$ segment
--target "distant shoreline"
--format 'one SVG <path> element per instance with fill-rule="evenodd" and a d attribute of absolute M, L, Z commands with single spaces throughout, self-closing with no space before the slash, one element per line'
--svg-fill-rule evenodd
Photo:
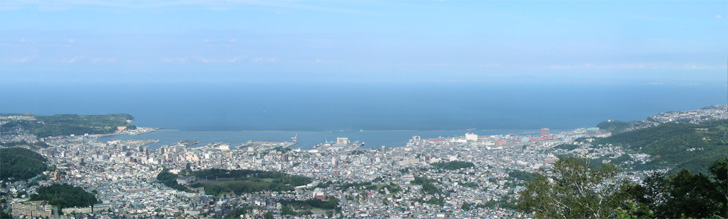
<path fill-rule="evenodd" d="M 541 128 L 514 129 L 447 129 L 359 129 L 358 131 L 353 129 L 341 130 L 314 131 L 306 130 L 236 130 L 232 129 L 228 130 L 215 130 L 193 129 L 182 129 L 162 128 L 158 128 L 158 131 L 180 131 L 203 132 L 262 132 L 285 133 L 291 132 L 296 133 L 328 133 L 351 132 L 416 132 L 421 131 L 425 132 L 436 131 L 460 131 L 464 132 L 475 131 L 524 131 L 528 132 L 533 131 L 539 131 Z M 551 129 L 554 130 L 572 130 L 568 128 L 564 128 L 562 129 Z"/>

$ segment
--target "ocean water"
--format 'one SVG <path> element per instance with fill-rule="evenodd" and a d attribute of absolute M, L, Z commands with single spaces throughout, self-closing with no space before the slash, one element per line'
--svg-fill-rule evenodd
<path fill-rule="evenodd" d="M 285 141 L 297 134 L 300 147 L 306 147 L 339 137 L 348 137 L 354 141 L 366 142 L 367 147 L 402 146 L 413 134 L 428 137 L 463 135 L 467 130 L 481 134 L 534 133 L 540 128 L 563 129 L 590 127 L 609 119 L 628 121 L 639 120 L 660 112 L 695 109 L 710 105 L 726 104 L 726 87 L 712 86 L 626 85 L 526 84 L 450 83 L 357 83 L 353 82 L 289 83 L 142 83 L 52 83 L 48 82 L 28 83 L 14 83 L 0 82 L 0 112 L 32 113 L 42 115 L 49 115 L 62 113 L 91 114 L 130 113 L 136 118 L 133 124 L 146 127 L 158 127 L 166 130 L 144 135 L 120 137 L 130 139 L 165 139 L 159 144 L 185 140 L 197 140 L 201 142 L 223 142 L 238 144 L 248 140 Z"/>

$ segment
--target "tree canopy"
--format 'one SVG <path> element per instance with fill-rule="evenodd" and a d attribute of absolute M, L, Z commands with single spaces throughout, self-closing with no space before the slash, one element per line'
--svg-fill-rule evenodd
<path fill-rule="evenodd" d="M 526 184 L 526 189 L 521 192 L 521 201 L 517 204 L 520 210 L 531 213 L 540 218 L 600 218 L 613 217 L 620 218 L 691 218 L 728 217 L 728 159 L 724 158 L 714 162 L 710 167 L 711 175 L 707 176 L 701 173 L 696 174 L 684 169 L 672 176 L 666 176 L 662 173 L 655 173 L 645 178 L 641 184 L 632 183 L 615 179 L 617 171 L 613 165 L 607 164 L 597 168 L 591 167 L 586 159 L 566 158 L 556 162 L 551 173 L 544 171 L 534 174 L 536 179 Z"/>
<path fill-rule="evenodd" d="M 127 126 L 128 129 L 133 129 L 137 127 L 128 124 L 127 120 L 132 120 L 135 118 L 128 114 L 92 115 L 59 114 L 51 116 L 35 116 L 35 120 L 27 120 L 11 121 L 0 126 L 0 132 L 10 132 L 19 130 L 23 130 L 42 138 L 42 137 L 66 135 L 74 134 L 79 135 L 87 133 L 92 134 L 105 134 L 112 133 L 117 130 L 117 126 Z"/>
<path fill-rule="evenodd" d="M 518 207 L 527 212 L 532 213 L 541 218 L 599 218 L 608 217 L 616 208 L 620 206 L 625 198 L 623 194 L 619 192 L 619 188 L 623 186 L 622 182 L 612 180 L 617 174 L 617 168 L 610 164 L 604 165 L 597 169 L 591 168 L 587 160 L 575 158 L 565 158 L 556 162 L 550 175 L 544 171 L 534 174 L 534 180 L 526 184 L 526 189 L 520 193 L 522 200 L 518 203 Z"/>
<path fill-rule="evenodd" d="M 47 169 L 46 160 L 43 156 L 33 151 L 23 148 L 2 148 L 0 151 L 0 179 L 7 180 L 5 179 L 22 180 L 29 179 L 41 173 Z"/>
<path fill-rule="evenodd" d="M 40 187 L 35 191 L 39 194 L 30 195 L 30 201 L 42 200 L 46 201 L 50 204 L 60 208 L 75 207 L 87 207 L 101 202 L 95 197 L 94 194 L 87 192 L 81 188 L 66 184 L 55 184 L 45 187 Z"/>
<path fill-rule="evenodd" d="M 164 169 L 157 175 L 156 179 L 163 184 L 174 189 L 182 191 L 188 191 L 188 190 L 185 186 L 181 185 L 178 184 L 177 179 L 178 175 L 170 172 L 166 169 Z"/>
<path fill-rule="evenodd" d="M 651 216 L 662 218 L 677 218 L 690 217 L 694 218 L 723 217 L 728 217 L 728 182 L 727 178 L 728 172 L 728 161 L 725 157 L 711 164 L 710 170 L 711 174 L 710 176 L 699 173 L 695 174 L 685 169 L 681 170 L 675 175 L 669 177 L 659 173 L 652 174 L 644 180 L 642 184 L 630 186 L 625 192 L 630 195 L 631 201 L 637 204 L 632 212 L 629 212 L 631 216 L 641 217 L 644 216 Z M 650 215 L 644 212 L 654 212 Z"/>
<path fill-rule="evenodd" d="M 639 165 L 634 168 L 640 170 L 647 169 L 670 168 L 674 169 L 673 174 L 682 169 L 708 174 L 711 163 L 728 153 L 728 140 L 724 136 L 728 129 L 728 120 L 715 120 L 698 124 L 682 123 L 667 123 L 652 127 L 616 134 L 610 137 L 604 138 L 597 138 L 593 143 L 594 145 L 605 144 L 621 145 L 630 150 L 651 155 L 653 160 L 644 165 Z"/>
<path fill-rule="evenodd" d="M 239 195 L 244 193 L 248 193 L 262 191 L 288 191 L 293 190 L 295 186 L 305 185 L 312 181 L 310 178 L 301 176 L 291 175 L 279 172 L 252 170 L 233 170 L 211 169 L 197 171 L 191 172 L 190 175 L 195 177 L 200 181 L 189 186 L 196 188 L 203 187 L 207 194 L 217 196 L 226 193 L 233 193 Z M 157 180 L 170 187 L 182 191 L 190 191 L 187 187 L 178 184 L 176 180 L 179 175 L 164 170 L 157 175 Z"/>
<path fill-rule="evenodd" d="M 442 162 L 430 164 L 433 166 L 440 169 L 453 170 L 472 167 L 474 166 L 474 164 L 470 162 L 458 161 L 453 161 L 449 162 Z"/>

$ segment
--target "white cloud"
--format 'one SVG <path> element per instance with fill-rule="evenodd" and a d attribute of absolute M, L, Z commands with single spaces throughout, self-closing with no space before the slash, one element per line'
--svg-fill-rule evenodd
<path fill-rule="evenodd" d="M 228 41 L 231 43 L 236 43 L 236 39 L 232 39 Z"/>
<path fill-rule="evenodd" d="M 35 60 L 35 58 L 38 56 L 25 56 L 27 57 L 13 59 L 12 62 L 15 63 L 24 63 L 29 62 Z"/>
<path fill-rule="evenodd" d="M 189 59 L 187 58 L 172 58 L 165 57 L 161 58 L 161 61 L 165 63 L 187 63 Z"/>
<path fill-rule="evenodd" d="M 680 68 L 680 64 L 675 63 L 655 62 L 641 62 L 637 63 L 625 63 L 613 64 L 597 66 L 595 66 L 599 68 L 616 69 L 653 69 Z"/>
<path fill-rule="evenodd" d="M 211 64 L 214 63 L 237 63 L 242 62 L 248 60 L 245 56 L 236 56 L 238 57 L 226 58 L 215 58 L 199 57 L 195 57 L 195 60 L 199 61 L 199 62 Z M 185 61 L 186 63 L 186 58 Z"/>
<path fill-rule="evenodd" d="M 429 63 L 431 64 L 427 64 L 427 66 L 438 67 L 446 67 L 451 66 L 447 63 Z"/>
<path fill-rule="evenodd" d="M 561 65 L 553 64 L 545 67 L 548 69 L 552 69 L 559 70 L 570 69 L 575 68 L 571 65 Z"/>
<path fill-rule="evenodd" d="M 247 58 L 243 56 L 237 56 L 239 57 L 234 57 L 226 60 L 226 62 L 230 63 L 234 63 L 243 61 L 247 60 Z"/>
<path fill-rule="evenodd" d="M 209 43 L 210 41 L 211 40 L 205 39 L 204 38 L 203 43 Z"/>
<path fill-rule="evenodd" d="M 144 8 L 159 8 L 189 6 L 203 8 L 210 10 L 226 10 L 239 7 L 254 6 L 266 7 L 282 9 L 292 9 L 321 11 L 350 14 L 355 13 L 362 13 L 362 11 L 345 8 L 324 6 L 315 2 L 294 1 L 286 0 L 232 0 L 220 1 L 198 0 L 125 0 L 121 1 L 117 0 L 64 0 L 42 1 L 12 0 L 4 0 L 0 2 L 0 10 L 17 10 L 25 8 L 38 8 L 44 11 L 68 10 L 80 8 L 97 7 L 122 8 L 129 8 L 133 9 Z"/>
<path fill-rule="evenodd" d="M 623 63 L 603 64 L 599 65 L 591 63 L 579 64 L 568 64 L 564 65 L 554 64 L 544 67 L 547 69 L 561 70 L 578 69 L 693 69 L 697 70 L 712 69 L 716 69 L 725 68 L 724 66 L 712 65 L 708 65 L 697 63 L 677 63 L 655 62 L 639 62 L 635 63 Z"/>
<path fill-rule="evenodd" d="M 208 58 L 202 57 L 198 57 L 198 60 L 202 61 L 204 63 L 218 63 L 219 61 L 215 59 Z"/>
<path fill-rule="evenodd" d="M 74 43 L 76 41 L 74 39 L 70 39 L 66 42 L 70 43 Z"/>
<path fill-rule="evenodd" d="M 97 57 L 89 58 L 85 56 L 79 56 L 68 58 L 58 58 L 54 59 L 44 58 L 40 58 L 36 55 L 31 56 L 27 56 L 25 57 L 12 59 L 11 62 L 16 63 L 29 63 L 33 62 L 42 63 L 52 63 L 75 64 L 82 63 L 101 64 L 105 64 L 114 63 L 118 62 L 118 59 L 114 57 Z"/>
<path fill-rule="evenodd" d="M 105 64 L 118 62 L 116 58 L 91 58 L 87 60 L 90 61 L 88 62 L 99 64 Z"/>
<path fill-rule="evenodd" d="M 682 66 L 686 69 L 702 70 L 715 69 L 724 69 L 728 67 L 724 65 L 708 65 L 697 63 L 686 63 Z"/>
<path fill-rule="evenodd" d="M 597 65 L 592 63 L 560 65 L 556 64 L 550 65 L 545 68 L 550 69 L 561 69 L 559 70 L 568 69 L 586 69 L 590 68 L 613 69 L 651 69 L 666 68 L 671 66 L 672 64 L 668 63 L 650 62 L 648 63 L 620 63 L 601 65 Z"/>
<path fill-rule="evenodd" d="M 714 17 L 719 19 L 722 18 L 722 15 L 719 14 Z"/>
<path fill-rule="evenodd" d="M 75 57 L 67 59 L 62 59 L 61 58 L 60 63 L 64 63 L 71 64 L 83 61 L 84 60 L 85 60 L 84 56 L 77 56 L 79 57 Z"/>
<path fill-rule="evenodd" d="M 265 58 L 259 57 L 261 58 L 255 58 L 251 59 L 251 62 L 256 63 L 270 63 L 277 62 L 278 60 L 278 59 L 274 57 L 272 58 Z"/>
<path fill-rule="evenodd" d="M 313 61 L 314 63 L 323 65 L 327 65 L 334 64 L 332 65 L 347 63 L 347 61 L 337 60 L 322 59 L 318 58 Z"/>
<path fill-rule="evenodd" d="M 562 18 L 555 18 L 554 20 L 555 22 L 571 24 L 579 24 L 584 23 L 578 20 Z"/>
<path fill-rule="evenodd" d="M 22 38 L 18 41 L 21 43 L 25 43 L 27 41 L 23 38 Z"/>

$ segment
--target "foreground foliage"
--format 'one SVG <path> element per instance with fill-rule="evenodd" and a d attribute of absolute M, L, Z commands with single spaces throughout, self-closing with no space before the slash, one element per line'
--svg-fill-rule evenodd
<path fill-rule="evenodd" d="M 527 212 L 532 213 L 541 218 L 599 218 L 608 217 L 625 199 L 624 194 L 619 191 L 625 182 L 616 182 L 612 180 L 617 173 L 616 167 L 612 165 L 604 165 L 597 169 L 591 168 L 587 160 L 575 158 L 565 158 L 556 162 L 550 176 L 544 171 L 534 174 L 533 181 L 527 183 L 526 189 L 520 193 L 522 200 L 518 203 L 518 207 Z"/>
<path fill-rule="evenodd" d="M 633 185 L 625 191 L 630 195 L 630 201 L 635 204 L 632 211 L 628 212 L 630 216 L 641 217 L 676 218 L 682 218 L 686 217 L 697 218 L 718 217 L 716 216 L 728 217 L 728 173 L 728 161 L 725 157 L 711 164 L 710 170 L 711 174 L 710 177 L 701 173 L 694 174 L 687 170 L 681 170 L 675 175 L 669 177 L 659 173 L 656 173 L 646 178 L 641 185 Z"/>
<path fill-rule="evenodd" d="M 5 180 L 9 179 L 18 180 L 24 180 L 29 179 L 41 173 L 47 169 L 46 160 L 43 156 L 33 151 L 23 148 L 2 148 L 0 151 L 0 179 Z"/>
<path fill-rule="evenodd" d="M 613 165 L 607 164 L 595 169 L 589 165 L 588 161 L 576 158 L 567 158 L 560 160 L 555 164 L 551 174 L 544 172 L 534 174 L 534 180 L 528 183 L 525 190 L 520 193 L 522 199 L 518 204 L 519 209 L 528 213 L 534 213 L 536 217 L 543 218 L 681 218 L 689 217 L 693 218 L 728 217 L 728 161 L 725 157 L 713 163 L 709 169 L 712 175 L 708 176 L 701 173 L 695 174 L 687 170 L 681 170 L 675 175 L 669 177 L 657 172 L 645 179 L 641 185 L 613 179 L 617 172 Z"/>

